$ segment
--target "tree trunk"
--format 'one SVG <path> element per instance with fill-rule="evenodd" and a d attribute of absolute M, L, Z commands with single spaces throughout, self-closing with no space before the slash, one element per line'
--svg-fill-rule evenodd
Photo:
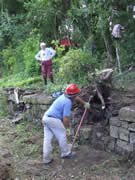
<path fill-rule="evenodd" d="M 105 44 L 108 56 L 108 61 L 110 61 L 106 63 L 108 64 L 112 64 L 113 62 L 113 58 L 114 60 L 113 55 L 113 49 L 110 42 L 109 41 L 109 40 L 105 34 L 104 32 L 103 34 L 104 42 Z"/>

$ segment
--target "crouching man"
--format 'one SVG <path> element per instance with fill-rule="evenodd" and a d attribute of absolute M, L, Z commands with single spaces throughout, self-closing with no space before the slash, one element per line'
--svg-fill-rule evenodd
<path fill-rule="evenodd" d="M 76 101 L 84 105 L 85 108 L 89 108 L 90 107 L 89 103 L 86 102 L 79 97 L 78 96 L 80 92 L 80 90 L 75 84 L 71 84 L 67 86 L 67 87 L 64 94 L 57 98 L 50 107 L 45 113 L 43 117 L 44 132 L 43 151 L 43 160 L 45 164 L 51 163 L 53 159 L 52 154 L 52 145 L 51 143 L 54 136 L 55 136 L 59 144 L 59 145 L 61 152 L 61 157 L 64 158 L 72 158 L 71 147 L 72 146 L 69 146 L 67 142 L 67 138 L 66 133 L 67 133 L 67 129 L 69 126 L 69 118 L 73 101 Z"/>

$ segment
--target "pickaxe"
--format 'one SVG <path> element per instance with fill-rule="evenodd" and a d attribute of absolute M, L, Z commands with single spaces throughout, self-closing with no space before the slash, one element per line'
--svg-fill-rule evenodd
<path fill-rule="evenodd" d="M 76 139 L 78 135 L 82 124 L 87 111 L 87 108 L 85 108 L 85 110 L 83 114 L 82 118 L 79 125 L 74 138 L 72 144 L 71 149 L 71 153 L 73 148 L 73 147 L 75 143 Z M 90 102 L 93 97 L 92 94 L 89 98 L 89 102 L 88 100 L 89 104 Z"/>

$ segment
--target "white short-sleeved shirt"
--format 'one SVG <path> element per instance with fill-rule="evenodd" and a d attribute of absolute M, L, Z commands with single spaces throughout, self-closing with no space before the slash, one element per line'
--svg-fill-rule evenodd
<path fill-rule="evenodd" d="M 56 51 L 51 48 L 45 48 L 43 51 L 43 49 L 38 52 L 35 57 L 37 60 L 46 61 L 50 60 L 51 59 L 55 56 L 56 52 Z"/>

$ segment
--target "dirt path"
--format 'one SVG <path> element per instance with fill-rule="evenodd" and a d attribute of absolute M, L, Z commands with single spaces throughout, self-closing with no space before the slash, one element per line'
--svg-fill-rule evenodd
<path fill-rule="evenodd" d="M 12 125 L 8 119 L 2 119 L 1 117 L 0 122 L 0 180 L 70 180 L 74 179 L 79 180 L 116 180 L 125 179 L 134 180 L 135 175 L 134 171 L 135 167 L 133 162 L 128 161 L 119 156 L 113 154 L 93 149 L 92 147 L 88 146 L 79 146 L 78 150 L 76 150 L 77 157 L 73 159 L 61 159 L 59 149 L 57 144 L 54 140 L 54 161 L 49 165 L 44 165 L 42 161 L 42 144 L 43 136 L 35 135 L 27 136 L 28 130 L 33 129 L 28 126 L 26 127 L 25 121 L 23 126 L 19 125 Z M 39 145 L 39 149 L 35 145 Z M 26 137 L 23 137 L 25 133 Z"/>

